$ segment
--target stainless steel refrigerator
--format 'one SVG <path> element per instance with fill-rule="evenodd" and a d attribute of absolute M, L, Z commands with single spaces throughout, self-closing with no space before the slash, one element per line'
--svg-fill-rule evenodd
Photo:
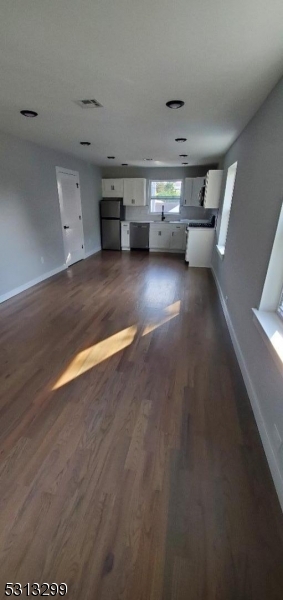
<path fill-rule="evenodd" d="M 121 250 L 121 222 L 124 218 L 124 214 L 123 199 L 102 199 L 100 203 L 101 232 L 102 249 L 115 250 Z"/>

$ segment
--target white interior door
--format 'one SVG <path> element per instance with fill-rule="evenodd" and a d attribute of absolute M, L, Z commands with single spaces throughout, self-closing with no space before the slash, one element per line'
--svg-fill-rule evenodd
<path fill-rule="evenodd" d="M 81 202 L 79 176 L 78 172 L 57 168 L 56 169 L 58 190 L 61 216 L 63 237 L 65 253 L 65 263 L 69 266 L 77 262 L 85 257 Z"/>

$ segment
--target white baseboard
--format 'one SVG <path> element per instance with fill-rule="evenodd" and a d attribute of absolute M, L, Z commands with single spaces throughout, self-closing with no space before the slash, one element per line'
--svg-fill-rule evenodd
<path fill-rule="evenodd" d="M 218 280 L 212 267 L 212 272 L 216 285 L 223 311 L 231 338 L 236 355 L 242 374 L 247 391 L 251 404 L 266 456 L 277 493 L 282 510 L 283 512 L 283 480 L 282 475 L 264 419 L 261 409 L 259 400 L 252 381 L 241 349 L 232 323 L 224 297 Z"/>
<path fill-rule="evenodd" d="M 0 296 L 0 303 L 2 303 L 18 294 L 51 277 L 66 269 L 67 269 L 67 265 L 65 264 L 57 268 L 45 273 L 38 277 L 4 294 Z M 98 246 L 85 254 L 85 259 L 92 255 L 100 251 L 102 246 Z"/>
<path fill-rule="evenodd" d="M 150 248 L 149 250 L 150 252 L 159 253 L 168 253 L 177 254 L 181 254 L 185 256 L 185 250 L 166 249 L 158 249 Z"/>
<path fill-rule="evenodd" d="M 160 253 L 169 253 L 180 254 L 185 255 L 185 251 L 183 250 L 165 249 L 157 249 L 149 248 L 149 252 Z M 121 247 L 122 251 L 129 251 L 132 249 L 129 247 Z"/>
<path fill-rule="evenodd" d="M 18 294 L 51 277 L 68 268 L 65 264 L 57 268 L 45 273 L 38 277 L 16 288 L 15 288 L 7 293 L 0 296 L 0 303 L 2 303 Z"/>
<path fill-rule="evenodd" d="M 98 246 L 96 247 L 90 251 L 86 252 L 85 253 L 85 258 L 87 258 L 92 255 L 99 252 L 102 249 L 101 246 Z"/>

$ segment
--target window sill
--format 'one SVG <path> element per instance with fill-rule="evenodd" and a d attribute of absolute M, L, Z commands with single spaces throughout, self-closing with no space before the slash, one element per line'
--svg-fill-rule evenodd
<path fill-rule="evenodd" d="M 271 354 L 280 370 L 282 376 L 283 374 L 283 323 L 276 313 L 267 311 L 252 309 L 254 316 L 254 321 L 268 348 Z"/>
<path fill-rule="evenodd" d="M 218 253 L 222 260 L 223 260 L 223 259 L 225 255 L 225 246 L 221 245 L 216 245 L 216 248 Z"/>

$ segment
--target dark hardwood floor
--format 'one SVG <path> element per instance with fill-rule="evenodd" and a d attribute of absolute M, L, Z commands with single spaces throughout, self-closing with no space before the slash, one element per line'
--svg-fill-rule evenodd
<path fill-rule="evenodd" d="M 211 273 L 205 269 L 187 269 L 179 256 L 107 252 L 85 260 L 59 275 L 0 305 L 1 364 L 0 443 L 1 498 L 0 503 L 0 598 L 4 597 L 5 582 L 68 583 L 68 600 L 283 600 L 283 518 L 226 326 Z"/>

